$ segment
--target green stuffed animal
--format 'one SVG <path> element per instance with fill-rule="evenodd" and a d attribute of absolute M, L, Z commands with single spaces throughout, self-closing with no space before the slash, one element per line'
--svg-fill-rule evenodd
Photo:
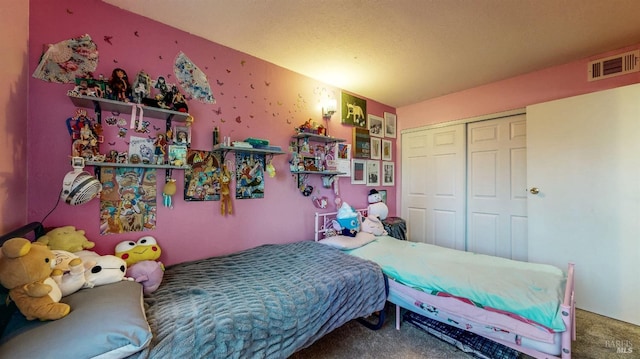
<path fill-rule="evenodd" d="M 45 245 L 22 238 L 14 238 L 5 242 L 0 249 L 0 283 L 9 290 L 9 295 L 23 315 L 29 320 L 55 320 L 66 316 L 70 311 L 70 305 L 59 302 L 62 296 L 60 289 L 52 277 L 51 278 L 55 262 L 55 257 L 52 251 Z"/>
<path fill-rule="evenodd" d="M 37 240 L 37 241 L 46 245 L 52 250 L 61 250 L 69 252 L 76 252 L 87 249 L 91 249 L 95 246 L 94 242 L 88 240 L 85 236 L 85 230 L 78 230 L 73 226 L 63 226 L 51 230 Z"/>

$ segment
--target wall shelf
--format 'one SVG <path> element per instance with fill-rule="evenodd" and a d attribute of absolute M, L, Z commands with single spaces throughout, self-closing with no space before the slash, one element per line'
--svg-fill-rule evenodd
<path fill-rule="evenodd" d="M 79 95 L 75 95 L 67 94 L 71 101 L 75 106 L 83 108 L 94 108 L 97 123 L 102 123 L 102 111 L 106 111 L 114 113 L 134 115 L 138 117 L 138 112 L 142 111 L 143 117 L 160 119 L 165 121 L 166 132 L 170 130 L 173 121 L 185 123 L 190 116 L 188 113 L 159 108 L 128 102 L 117 101 L 93 96 Z M 96 167 L 96 175 L 99 176 L 101 167 L 119 167 L 142 168 L 154 168 L 166 170 L 166 181 L 170 180 L 173 169 L 184 170 L 185 167 L 169 165 L 121 163 L 86 161 L 85 164 Z"/>
<path fill-rule="evenodd" d="M 257 154 L 276 155 L 285 154 L 286 152 L 279 150 L 275 150 L 255 148 L 242 147 L 228 146 L 219 144 L 214 146 L 212 152 L 221 154 L 221 158 L 223 161 L 228 152 L 251 153 Z"/>
<path fill-rule="evenodd" d="M 143 109 L 143 116 L 148 117 L 162 119 L 166 121 L 170 121 L 185 122 L 189 115 L 188 113 L 159 108 L 128 102 L 124 102 L 101 98 L 93 96 L 88 96 L 84 95 L 76 96 L 68 95 L 74 105 L 85 108 L 94 108 L 97 116 L 102 111 L 116 112 L 122 114 L 131 114 L 134 109 L 139 106 Z"/>
<path fill-rule="evenodd" d="M 298 139 L 309 139 L 310 141 L 324 143 L 339 143 L 346 142 L 346 140 L 328 136 L 314 134 L 310 133 L 300 132 L 295 135 L 291 138 Z"/>
<path fill-rule="evenodd" d="M 296 140 L 296 150 L 293 154 L 294 156 L 299 156 L 306 157 L 300 151 L 301 141 L 306 141 L 323 144 L 326 152 L 327 148 L 327 145 L 345 142 L 347 140 L 338 138 L 310 133 L 303 132 L 299 132 L 291 137 Z M 324 170 L 320 171 L 316 170 L 295 170 L 291 169 L 290 172 L 297 177 L 297 184 L 299 189 L 303 189 L 304 181 L 307 175 L 316 175 L 332 177 L 345 174 L 344 172 Z"/>
<path fill-rule="evenodd" d="M 89 161 L 85 161 L 85 165 L 89 166 L 104 167 L 125 167 L 146 168 L 169 169 L 175 169 L 182 170 L 190 168 L 186 166 L 178 166 L 170 165 L 162 164 L 164 165 L 154 164 L 145 164 L 141 163 L 137 164 L 131 163 L 121 163 L 105 162 Z"/>

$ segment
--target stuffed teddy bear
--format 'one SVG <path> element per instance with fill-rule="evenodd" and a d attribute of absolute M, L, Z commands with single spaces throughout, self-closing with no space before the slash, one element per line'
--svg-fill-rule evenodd
<path fill-rule="evenodd" d="M 150 236 L 145 236 L 140 238 L 137 242 L 129 241 L 120 242 L 115 248 L 115 255 L 123 260 L 127 263 L 128 267 L 126 275 L 137 282 L 142 284 L 144 293 L 147 294 L 151 293 L 159 287 L 163 278 L 164 270 L 164 265 L 159 261 L 155 261 L 161 256 L 161 249 L 154 237 Z"/>
<path fill-rule="evenodd" d="M 55 281 L 51 276 L 55 262 L 54 255 L 47 246 L 37 242 L 33 243 L 24 238 L 14 238 L 5 242 L 1 248 L 0 263 L 0 283 L 9 290 L 9 296 L 15 303 L 17 307 L 27 320 L 55 320 L 66 316 L 70 311 L 70 305 L 59 302 L 62 296 L 61 291 Z"/>
<path fill-rule="evenodd" d="M 384 226 L 377 216 L 367 215 L 369 216 L 365 217 L 361 224 L 361 231 L 365 232 L 370 233 L 376 236 L 387 235 L 387 232 L 384 228 Z"/>
<path fill-rule="evenodd" d="M 51 230 L 37 240 L 37 241 L 46 245 L 52 250 L 62 250 L 70 252 L 77 252 L 86 249 L 92 249 L 96 244 L 85 237 L 85 230 L 78 230 L 73 226 L 65 226 L 63 227 L 59 227 Z"/>
<path fill-rule="evenodd" d="M 375 189 L 371 189 L 369 193 L 368 198 L 369 205 L 367 209 L 367 214 L 370 216 L 377 216 L 381 220 L 387 219 L 388 213 L 388 208 L 386 204 L 382 201 L 382 197 L 379 192 Z"/>

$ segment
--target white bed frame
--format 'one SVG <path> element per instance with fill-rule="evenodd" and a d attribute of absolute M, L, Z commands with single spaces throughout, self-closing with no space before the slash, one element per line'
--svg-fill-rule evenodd
<path fill-rule="evenodd" d="M 566 330 L 560 333 L 560 356 L 553 355 L 512 342 L 492 337 L 485 336 L 482 332 L 476 331 L 471 331 L 476 334 L 482 336 L 535 358 L 542 359 L 558 358 L 565 359 L 570 359 L 572 342 L 576 339 L 575 320 L 575 303 L 574 280 L 574 263 L 568 263 L 567 277 L 563 302 L 560 306 L 562 318 Z M 314 240 L 318 241 L 324 238 L 326 233 L 333 230 L 333 226 L 332 222 L 335 218 L 337 212 L 322 213 L 315 212 L 315 233 Z M 423 295 L 428 296 L 430 295 L 402 285 L 389 278 L 390 285 L 389 287 L 390 293 L 398 290 L 397 288 L 407 289 L 414 292 L 418 296 Z M 396 305 L 396 329 L 400 329 L 401 318 L 400 314 L 401 306 L 390 301 L 392 303 Z M 357 210 L 364 219 L 367 213 L 366 209 L 361 209 Z M 439 320 L 447 324 L 444 320 L 436 317 L 431 319 Z M 485 311 L 482 309 L 478 308 L 479 311 Z M 410 311 L 411 308 L 404 308 Z M 456 301 L 458 299 L 450 299 Z"/>

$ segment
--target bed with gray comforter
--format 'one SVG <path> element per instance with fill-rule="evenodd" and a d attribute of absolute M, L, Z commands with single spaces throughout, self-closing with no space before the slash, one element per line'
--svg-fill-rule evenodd
<path fill-rule="evenodd" d="M 281 245 L 265 245 L 234 254 L 175 265 L 167 268 L 160 288 L 144 299 L 146 314 L 153 336 L 149 346 L 133 357 L 137 358 L 285 358 L 297 351 L 310 345 L 327 333 L 349 321 L 382 310 L 386 299 L 384 277 L 378 265 L 347 254 L 323 244 L 308 241 Z"/>

